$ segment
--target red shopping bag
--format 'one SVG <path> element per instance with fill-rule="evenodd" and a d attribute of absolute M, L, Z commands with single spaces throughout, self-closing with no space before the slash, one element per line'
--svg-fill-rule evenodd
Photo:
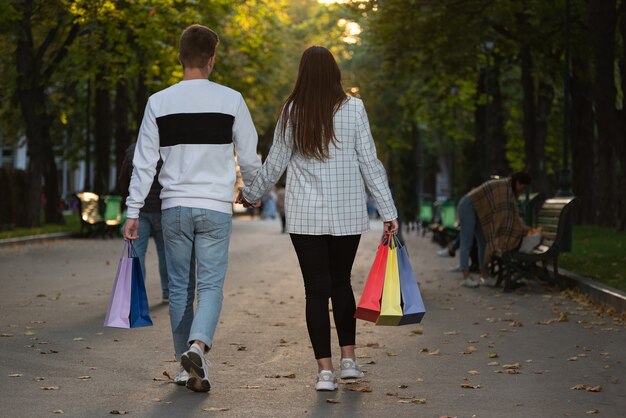
<path fill-rule="evenodd" d="M 381 298 L 384 284 L 389 246 L 389 234 L 384 234 L 380 244 L 379 244 L 374 262 L 371 268 L 366 281 L 363 292 L 357 307 L 354 317 L 371 322 L 376 322 L 380 314 L 381 306 Z"/>

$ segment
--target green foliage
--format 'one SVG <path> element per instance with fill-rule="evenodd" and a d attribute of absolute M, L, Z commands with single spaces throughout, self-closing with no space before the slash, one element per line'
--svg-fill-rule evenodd
<path fill-rule="evenodd" d="M 626 240 L 623 233 L 616 232 L 614 229 L 585 225 L 583 226 L 574 226 L 573 237 L 573 252 L 562 255 L 559 260 L 561 266 L 580 275 L 592 278 L 612 287 L 626 291 Z"/>

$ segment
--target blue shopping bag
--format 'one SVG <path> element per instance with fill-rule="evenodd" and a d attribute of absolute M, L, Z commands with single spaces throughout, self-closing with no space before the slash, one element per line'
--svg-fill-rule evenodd
<path fill-rule="evenodd" d="M 130 327 L 133 328 L 153 325 L 149 312 L 149 307 L 140 259 L 138 257 L 131 242 L 132 270 L 131 299 L 130 308 Z"/>
<path fill-rule="evenodd" d="M 398 248 L 397 255 L 402 301 L 402 317 L 399 322 L 400 325 L 420 323 L 425 313 L 425 306 L 420 292 L 419 287 L 410 262 L 407 250 L 405 245 Z"/>

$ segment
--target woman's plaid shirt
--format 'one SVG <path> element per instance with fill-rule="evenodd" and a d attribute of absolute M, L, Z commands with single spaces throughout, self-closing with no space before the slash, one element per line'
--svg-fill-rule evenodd
<path fill-rule="evenodd" d="M 376 150 L 364 105 L 360 99 L 349 97 L 335 114 L 334 121 L 336 144 L 330 146 L 329 157 L 326 161 L 303 157 L 292 150 L 291 130 L 287 130 L 284 142 L 279 134 L 280 129 L 277 125 L 272 146 L 262 168 L 249 186 L 243 189 L 243 197 L 250 202 L 256 201 L 277 182 L 287 168 L 287 177 L 285 205 L 288 232 L 296 234 L 315 235 L 357 235 L 369 230 L 369 220 L 366 208 L 366 196 L 365 185 L 372 195 L 382 219 L 386 221 L 397 219 L 397 211 L 393 202 L 385 170 L 381 162 L 377 158 Z"/>

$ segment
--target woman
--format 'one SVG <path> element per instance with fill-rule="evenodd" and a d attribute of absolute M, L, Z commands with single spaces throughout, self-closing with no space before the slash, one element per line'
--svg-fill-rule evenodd
<path fill-rule="evenodd" d="M 332 301 L 333 315 L 341 351 L 340 378 L 359 378 L 363 376 L 356 362 L 355 347 L 355 301 L 350 281 L 351 270 L 361 235 L 370 228 L 366 207 L 365 184 L 373 195 L 387 230 L 397 232 L 397 214 L 388 185 L 385 171 L 377 156 L 366 113 L 362 101 L 345 95 L 341 83 L 341 73 L 330 51 L 320 46 L 314 46 L 305 51 L 301 59 L 295 87 L 283 105 L 276 128 L 272 147 L 261 169 L 250 186 L 242 189 L 237 201 L 249 205 L 263 197 L 288 167 L 285 203 L 287 229 L 297 254 L 305 285 L 307 327 L 318 366 L 316 390 L 335 390 L 337 386 L 331 355 L 328 298 Z"/>

